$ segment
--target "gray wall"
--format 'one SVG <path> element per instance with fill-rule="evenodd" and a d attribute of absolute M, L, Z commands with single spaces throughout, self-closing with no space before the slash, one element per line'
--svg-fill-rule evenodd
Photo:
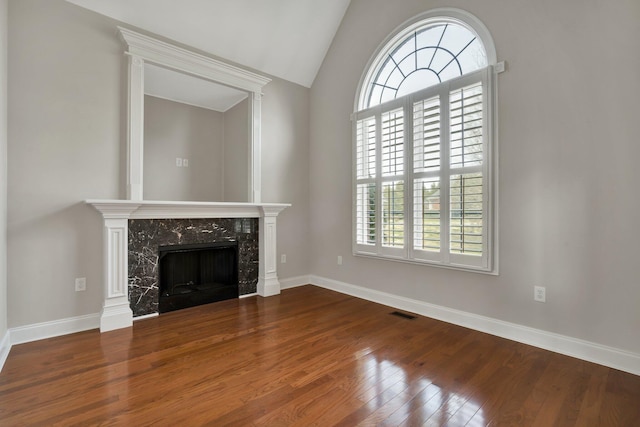
<path fill-rule="evenodd" d="M 8 232 L 8 327 L 15 327 L 100 312 L 103 300 L 102 277 L 102 219 L 98 213 L 83 203 L 86 198 L 116 199 L 125 197 L 126 66 L 125 47 L 119 40 L 115 22 L 61 0 L 20 0 L 9 2 L 9 105 Z M 279 223 L 278 250 L 296 259 L 297 264 L 290 260 L 280 272 L 280 278 L 308 273 L 308 260 L 298 241 L 306 236 L 308 208 L 308 89 L 276 79 L 265 88 L 263 119 L 271 123 L 263 131 L 263 173 L 263 200 L 295 203 Z M 87 292 L 74 292 L 74 277 L 87 277 Z"/>
<path fill-rule="evenodd" d="M 248 106 L 248 100 L 244 100 L 224 113 L 224 201 L 233 202 L 249 202 L 249 136 L 248 129 L 249 123 Z"/>
<path fill-rule="evenodd" d="M 224 114 L 210 110 L 145 95 L 144 146 L 144 200 L 205 201 L 223 201 L 224 155 Z M 188 167 L 176 167 L 176 157 L 189 160 Z"/>
<path fill-rule="evenodd" d="M 8 31 L 7 27 L 8 5 L 8 0 L 0 0 L 0 341 L 4 338 L 7 331 L 7 240 L 6 232 L 7 220 L 7 39 Z"/>
<path fill-rule="evenodd" d="M 286 264 L 278 264 L 278 278 L 288 278 L 309 274 L 310 270 L 309 258 L 311 243 L 309 239 L 309 120 L 309 89 L 274 77 L 272 82 L 265 86 L 262 102 L 262 202 L 272 202 L 291 203 L 292 207 L 286 208 L 277 218 L 277 254 L 287 254 Z"/>
<path fill-rule="evenodd" d="M 611 2 L 572 0 L 561 1 L 485 0 L 481 2 L 424 0 L 353 0 L 311 90 L 310 163 L 311 272 L 324 277 L 427 302 L 582 339 L 639 353 L 640 293 L 636 269 L 640 231 L 637 221 L 640 204 L 638 194 L 640 146 L 637 140 L 640 55 L 636 41 L 640 40 L 640 3 L 634 0 L 619 0 Z M 456 7 L 468 10 L 482 20 L 492 33 L 499 58 L 508 62 L 508 71 L 499 76 L 499 212 L 500 276 L 490 276 L 351 256 L 351 115 L 358 83 L 368 61 L 382 41 L 405 20 L 434 7 Z M 547 304 L 533 302 L 533 285 L 547 286 Z M 336 266 L 336 255 L 344 256 L 344 265 Z"/>
<path fill-rule="evenodd" d="M 124 157 L 124 95 L 126 87 L 123 48 L 117 38 L 115 23 L 61 0 L 47 1 L 22 0 L 9 2 L 9 59 L 8 212 L 8 303 L 9 327 L 13 327 L 99 312 L 102 305 L 102 220 L 98 213 L 82 202 L 89 198 L 123 198 L 120 164 Z M 74 292 L 75 277 L 87 277 L 87 292 Z"/>

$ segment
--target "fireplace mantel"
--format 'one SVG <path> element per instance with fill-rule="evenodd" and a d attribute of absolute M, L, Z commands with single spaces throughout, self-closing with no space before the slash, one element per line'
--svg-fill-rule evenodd
<path fill-rule="evenodd" d="M 276 246 L 276 216 L 291 204 L 269 203 L 197 202 L 173 201 L 92 200 L 84 201 L 101 213 L 104 221 L 104 279 L 105 297 L 100 325 L 101 332 L 132 326 L 133 317 L 128 298 L 128 219 L 176 219 L 199 218 L 259 218 L 259 273 L 257 289 L 259 295 L 265 297 L 280 294 L 280 284 L 277 277 Z"/>
<path fill-rule="evenodd" d="M 291 204 L 271 203 L 259 203 L 213 202 L 169 201 L 143 201 L 121 200 L 93 200 L 85 200 L 102 214 L 104 218 L 119 217 L 126 214 L 128 219 L 154 219 L 177 218 L 245 218 L 267 216 L 276 216 Z"/>

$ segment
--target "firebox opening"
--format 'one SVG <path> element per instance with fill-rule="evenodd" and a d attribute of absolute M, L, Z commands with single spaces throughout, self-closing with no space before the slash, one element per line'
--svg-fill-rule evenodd
<path fill-rule="evenodd" d="M 237 298 L 239 294 L 238 277 L 238 247 L 236 241 L 196 244 L 164 246 L 159 247 L 160 294 L 159 299 L 159 312 L 162 313 L 228 299 Z"/>

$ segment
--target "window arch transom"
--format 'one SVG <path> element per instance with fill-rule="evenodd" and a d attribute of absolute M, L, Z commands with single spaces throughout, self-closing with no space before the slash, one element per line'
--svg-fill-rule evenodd
<path fill-rule="evenodd" d="M 482 39 L 471 27 L 456 19 L 432 19 L 424 20 L 400 33 L 384 47 L 376 58 L 361 88 L 362 92 L 357 110 L 369 108 L 480 69 L 484 68 L 491 63 L 491 52 L 487 52 Z"/>

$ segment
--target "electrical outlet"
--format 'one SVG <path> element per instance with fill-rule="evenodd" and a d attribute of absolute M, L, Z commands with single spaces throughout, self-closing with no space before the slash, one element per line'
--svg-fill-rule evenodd
<path fill-rule="evenodd" d="M 286 263 L 286 254 L 282 254 L 281 257 L 281 262 L 282 264 Z"/>
<path fill-rule="evenodd" d="M 337 259 L 337 263 L 338 265 L 342 265 L 343 261 L 343 260 L 342 256 L 338 256 Z"/>
<path fill-rule="evenodd" d="M 182 162 L 183 167 L 189 167 L 189 160 L 185 158 L 184 158 Z"/>
<path fill-rule="evenodd" d="M 178 157 L 176 159 L 176 167 L 182 167 L 183 165 L 183 159 Z"/>
<path fill-rule="evenodd" d="M 85 291 L 86 289 L 86 278 L 76 278 L 75 281 L 75 290 L 76 292 L 81 291 Z"/>
<path fill-rule="evenodd" d="M 534 286 L 534 300 L 540 302 L 546 302 L 546 288 L 544 287 L 538 286 Z"/>

